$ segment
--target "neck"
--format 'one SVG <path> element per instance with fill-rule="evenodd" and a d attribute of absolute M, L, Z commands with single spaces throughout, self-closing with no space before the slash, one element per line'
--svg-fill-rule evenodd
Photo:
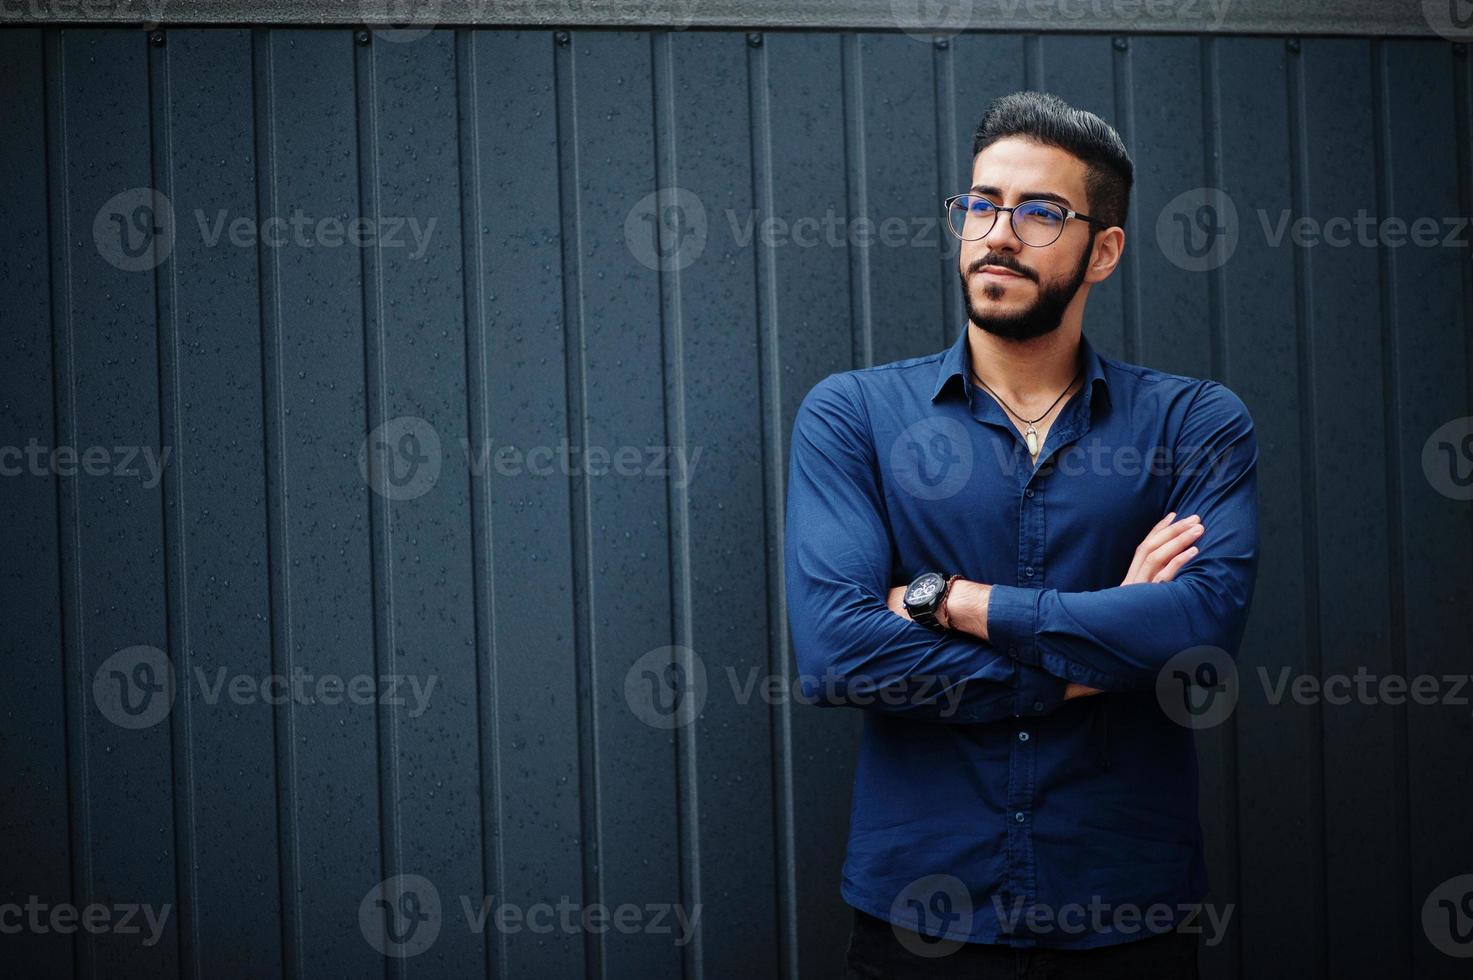
<path fill-rule="evenodd" d="M 1050 402 L 1073 381 L 1080 368 L 1080 328 L 1063 325 L 1047 334 L 1023 342 L 1001 338 L 968 322 L 968 343 L 974 382 L 979 377 L 984 384 L 1017 407 Z"/>

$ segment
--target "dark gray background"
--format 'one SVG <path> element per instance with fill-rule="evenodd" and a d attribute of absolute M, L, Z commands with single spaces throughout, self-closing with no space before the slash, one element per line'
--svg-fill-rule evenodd
<path fill-rule="evenodd" d="M 1119 127 L 1139 167 L 1124 263 L 1090 298 L 1085 330 L 1109 356 L 1227 383 L 1251 408 L 1259 436 L 1263 550 L 1237 713 L 1199 738 L 1213 903 L 1234 906 L 1229 941 L 1203 954 L 1208 977 L 1454 977 L 1467 967 L 1428 943 L 1421 908 L 1436 885 L 1473 869 L 1469 706 L 1269 705 L 1256 672 L 1466 673 L 1473 578 L 1471 509 L 1433 489 L 1420 460 L 1432 431 L 1473 411 L 1468 247 L 1267 246 L 1256 215 L 1452 217 L 1469 214 L 1471 59 L 1445 38 L 970 33 L 939 46 L 898 32 L 572 31 L 469 28 L 362 44 L 339 28 L 167 28 L 161 47 L 136 27 L 0 30 L 2 445 L 168 446 L 174 454 L 160 486 L 105 476 L 0 478 L 8 546 L 0 604 L 9 701 L 1 714 L 0 901 L 172 903 L 175 912 L 158 947 L 115 935 L 0 935 L 6 966 L 22 976 L 837 977 L 850 918 L 837 893 L 860 712 L 734 700 L 725 670 L 791 672 L 780 577 L 787 434 L 801 396 L 828 372 L 940 350 L 962 325 L 951 243 L 860 247 L 738 245 L 725 214 L 929 219 L 970 174 L 970 137 L 989 98 L 1029 85 L 1054 92 Z M 167 651 L 177 672 L 434 674 L 439 687 L 427 713 L 348 705 L 209 704 L 187 683 L 165 722 L 134 732 L 112 725 L 93 702 L 93 673 L 116 651 L 142 643 Z M 519 902 L 701 903 L 699 942 L 682 950 L 663 935 L 470 933 L 454 895 Z M 421 261 L 393 249 L 206 246 L 194 210 L 242 215 L 412 215 L 438 224 Z M 477 444 L 701 447 L 695 478 L 469 474 L 459 439 Z M 444 473 L 424 496 L 396 503 L 369 492 L 356 463 L 367 429 L 405 414 L 427 419 L 447 445 Z M 358 930 L 358 903 L 385 876 L 424 874 L 450 910 L 437 942 L 419 957 L 384 961 Z M 710 675 L 704 712 L 676 732 L 644 725 L 624 700 L 624 674 L 646 652 L 674 643 L 696 649 Z M 174 250 L 157 269 L 126 273 L 103 258 L 93 220 L 112 196 L 138 186 L 162 190 L 177 216 Z M 1178 193 L 1220 186 L 1237 204 L 1242 232 L 1231 260 L 1206 273 L 1173 264 L 1155 222 Z M 675 185 L 698 195 L 709 218 L 702 254 L 662 274 L 637 260 L 624 221 L 645 195 Z"/>

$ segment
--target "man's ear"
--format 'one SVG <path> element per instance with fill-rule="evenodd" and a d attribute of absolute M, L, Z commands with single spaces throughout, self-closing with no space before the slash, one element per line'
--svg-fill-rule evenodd
<path fill-rule="evenodd" d="M 1086 272 L 1085 281 L 1091 283 L 1104 281 L 1112 274 L 1122 258 L 1125 238 L 1124 230 L 1118 226 L 1112 226 L 1097 233 L 1092 246 L 1092 255 Z"/>

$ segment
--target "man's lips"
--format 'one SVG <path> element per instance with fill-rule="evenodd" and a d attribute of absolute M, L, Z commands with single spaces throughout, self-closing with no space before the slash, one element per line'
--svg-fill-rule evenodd
<path fill-rule="evenodd" d="M 978 273 L 985 276 L 992 276 L 1001 279 L 1020 279 L 1026 277 L 1016 272 L 1001 267 L 988 265 L 979 269 Z"/>

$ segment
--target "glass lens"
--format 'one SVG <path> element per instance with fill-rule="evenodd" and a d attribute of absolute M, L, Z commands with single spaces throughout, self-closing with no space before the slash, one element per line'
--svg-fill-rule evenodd
<path fill-rule="evenodd" d="M 963 194 L 954 199 L 948 208 L 948 217 L 952 232 L 964 240 L 977 240 L 985 236 L 991 229 L 998 213 L 996 207 L 984 197 L 967 194 Z"/>
<path fill-rule="evenodd" d="M 1020 240 L 1032 246 L 1042 246 L 1050 244 L 1059 237 L 1066 217 L 1064 210 L 1057 205 L 1044 201 L 1030 201 L 1019 204 L 1012 214 L 1013 228 Z"/>

